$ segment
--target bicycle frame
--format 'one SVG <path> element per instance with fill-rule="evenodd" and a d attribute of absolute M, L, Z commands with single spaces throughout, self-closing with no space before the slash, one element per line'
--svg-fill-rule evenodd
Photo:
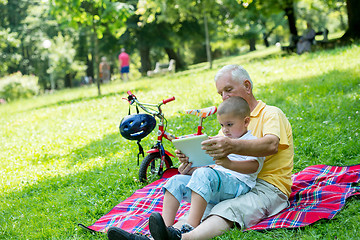
<path fill-rule="evenodd" d="M 154 153 L 159 153 L 161 159 L 159 167 L 158 175 L 162 175 L 166 156 L 176 157 L 165 149 L 162 142 L 164 138 L 170 141 L 175 139 L 197 135 L 202 135 L 202 128 L 203 130 L 202 123 L 204 118 L 216 112 L 216 108 L 210 113 L 205 114 L 198 112 L 200 110 L 191 110 L 186 113 L 195 115 L 200 117 L 199 123 L 197 127 L 197 131 L 196 133 L 178 137 L 166 131 L 166 120 L 163 113 L 162 114 L 161 106 L 175 100 L 175 96 L 161 101 L 161 102 L 157 104 L 141 103 L 131 91 L 127 91 L 128 96 L 127 100 L 131 106 L 134 104 L 139 107 L 147 113 L 156 117 L 160 120 L 158 124 L 157 142 L 147 153 L 151 154 Z M 152 164 L 152 168 L 154 167 Z"/>
<path fill-rule="evenodd" d="M 153 146 L 151 150 L 147 151 L 147 153 L 159 152 L 161 157 L 160 169 L 161 168 L 162 169 L 164 162 L 165 158 L 165 154 L 167 154 L 172 157 L 176 157 L 174 155 L 164 149 L 162 142 L 163 138 L 164 138 L 170 141 L 177 138 L 176 136 L 165 131 L 165 118 L 162 112 L 161 107 L 162 105 L 175 100 L 175 97 L 173 97 L 163 100 L 158 104 L 154 104 L 144 103 L 139 102 L 134 94 L 130 91 L 127 92 L 128 95 L 128 99 L 127 99 L 130 105 L 134 104 L 134 103 L 141 108 L 141 109 L 150 114 L 157 117 L 160 121 L 158 125 L 158 131 L 157 142 L 155 146 Z M 156 107 L 157 111 L 153 109 Z"/>

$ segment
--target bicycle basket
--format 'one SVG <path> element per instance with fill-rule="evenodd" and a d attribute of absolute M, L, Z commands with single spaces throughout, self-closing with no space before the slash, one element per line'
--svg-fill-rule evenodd
<path fill-rule="evenodd" d="M 120 134 L 125 138 L 129 140 L 140 140 L 146 137 L 148 134 L 152 132 L 156 125 L 156 121 L 154 117 L 148 114 L 130 114 L 132 115 L 128 115 L 122 119 L 119 126 Z"/>

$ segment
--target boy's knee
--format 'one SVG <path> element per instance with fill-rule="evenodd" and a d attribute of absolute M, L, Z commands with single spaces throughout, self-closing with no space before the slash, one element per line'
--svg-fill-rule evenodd
<path fill-rule="evenodd" d="M 212 181 L 212 178 L 213 180 L 215 176 L 216 178 L 216 174 L 214 169 L 207 167 L 203 167 L 205 168 L 199 168 L 194 171 L 193 176 L 194 177 L 195 177 L 202 180 L 202 181 L 207 180 Z"/>
<path fill-rule="evenodd" d="M 190 179 L 190 176 L 188 175 L 175 175 L 169 179 L 163 187 L 163 191 L 165 195 L 166 191 L 168 191 L 170 193 L 180 202 L 184 199 L 190 197 L 191 197 L 191 191 L 186 188 L 186 186 L 188 183 Z"/>
<path fill-rule="evenodd" d="M 179 177 L 181 175 L 176 175 L 172 177 L 167 181 L 168 182 L 164 185 L 166 186 L 170 185 L 173 186 L 178 185 L 180 184 L 181 186 L 182 182 L 183 181 L 178 181 L 180 180 Z"/>
<path fill-rule="evenodd" d="M 182 191 L 184 190 L 190 178 L 190 176 L 184 175 L 176 175 L 172 177 L 165 183 L 164 188 L 167 189 L 177 189 Z"/>

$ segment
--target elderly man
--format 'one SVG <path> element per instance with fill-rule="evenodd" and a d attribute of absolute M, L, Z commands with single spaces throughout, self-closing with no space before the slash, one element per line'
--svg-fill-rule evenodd
<path fill-rule="evenodd" d="M 256 186 L 249 192 L 236 198 L 223 201 L 214 206 L 203 222 L 194 229 L 189 232 L 178 230 L 183 223 L 179 222 L 172 226 L 166 226 L 160 214 L 154 213 L 150 216 L 149 223 L 151 235 L 156 240 L 187 239 L 209 239 L 222 234 L 234 226 L 244 229 L 253 226 L 262 219 L 276 214 L 288 206 L 288 198 L 291 192 L 293 161 L 294 152 L 291 126 L 285 115 L 279 108 L 267 105 L 260 100 L 256 100 L 252 92 L 253 84 L 246 70 L 238 65 L 227 65 L 217 72 L 215 79 L 215 83 L 218 92 L 224 100 L 232 96 L 240 96 L 248 102 L 251 112 L 251 119 L 248 128 L 258 139 L 250 140 L 232 139 L 225 137 L 222 133 L 203 142 L 203 149 L 216 159 L 225 157 L 232 153 L 241 155 L 258 156 L 266 156 L 263 168 L 259 174 Z M 117 228 L 110 228 L 108 234 L 109 240 L 122 239 L 149 239 L 148 237 L 131 234 Z M 179 167 L 180 173 L 186 174 L 192 169 L 187 157 L 177 150 L 177 156 L 182 163 Z"/>

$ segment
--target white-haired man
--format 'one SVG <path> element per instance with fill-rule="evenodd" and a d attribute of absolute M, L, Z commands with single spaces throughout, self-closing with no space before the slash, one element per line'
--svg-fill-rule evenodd
<path fill-rule="evenodd" d="M 285 115 L 279 108 L 267 105 L 260 100 L 256 99 L 252 92 L 253 84 L 249 75 L 245 69 L 238 65 L 227 65 L 218 71 L 215 77 L 215 82 L 218 93 L 224 101 L 231 96 L 238 96 L 244 98 L 248 103 L 251 111 L 248 129 L 259 139 L 247 140 L 226 138 L 221 132 L 216 136 L 203 142 L 203 149 L 216 159 L 225 157 L 231 154 L 235 154 L 262 157 L 266 157 L 263 167 L 258 176 L 256 186 L 249 192 L 236 198 L 223 201 L 214 206 L 201 224 L 189 232 L 181 231 L 177 227 L 182 225 L 181 221 L 172 226 L 166 226 L 159 213 L 153 213 L 150 217 L 150 231 L 152 236 L 156 236 L 155 240 L 190 239 L 210 239 L 221 234 L 235 226 L 242 229 L 250 227 L 267 217 L 272 216 L 289 206 L 288 198 L 291 192 L 293 161 L 294 152 L 291 126 Z M 121 239 L 149 239 L 148 237 L 131 234 L 117 228 L 110 228 L 108 234 L 110 240 Z M 179 171 L 183 174 L 190 172 L 192 167 L 185 155 L 177 150 L 177 156 L 182 163 L 179 167 Z"/>

